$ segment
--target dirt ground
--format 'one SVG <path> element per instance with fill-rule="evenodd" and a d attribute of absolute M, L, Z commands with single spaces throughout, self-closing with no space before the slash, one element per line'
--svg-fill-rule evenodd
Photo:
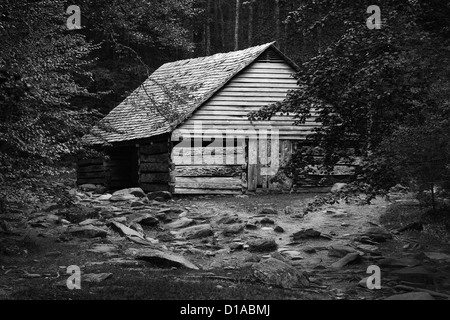
<path fill-rule="evenodd" d="M 391 204 L 380 198 L 365 206 L 341 203 L 320 208 L 315 212 L 303 214 L 308 202 L 318 195 L 310 194 L 283 194 L 275 195 L 182 197 L 165 203 L 144 200 L 137 206 L 131 201 L 109 202 L 92 193 L 71 190 L 77 198 L 76 209 L 54 207 L 21 209 L 0 217 L 7 224 L 6 231 L 0 232 L 0 299 L 172 299 L 205 300 L 218 299 L 255 300 L 276 299 L 329 300 L 367 300 L 382 299 L 395 294 L 407 292 L 401 285 L 411 286 L 411 279 L 394 275 L 398 268 L 423 267 L 434 272 L 417 275 L 425 281 L 414 282 L 416 288 L 433 291 L 435 299 L 445 299 L 450 290 L 449 246 L 440 242 L 424 241 L 416 232 L 393 233 L 387 225 L 383 230 L 392 237 L 386 241 L 376 242 L 361 237 L 369 230 L 381 227 L 380 218 Z M 262 281 L 254 275 L 254 265 L 271 257 L 278 258 L 308 276 L 308 287 L 285 288 Z M 165 212 L 167 220 L 154 226 L 142 226 L 145 237 L 152 244 L 142 244 L 125 237 L 111 226 L 111 221 L 125 221 L 128 215 L 146 212 L 156 213 Z M 152 248 L 183 257 L 199 268 L 194 270 L 151 263 L 136 258 L 135 252 L 144 248 Z M 179 236 L 178 230 L 167 229 L 168 222 L 177 221 L 181 218 L 193 219 L 195 225 L 210 224 L 214 235 L 190 240 Z M 91 224 L 108 232 L 107 236 L 90 238 L 68 234 L 67 230 L 92 217 Z M 378 264 L 382 260 L 386 267 L 381 267 L 381 290 L 370 290 L 361 280 L 368 276 L 367 267 Z M 67 286 L 67 267 L 74 265 L 81 268 L 81 290 L 69 290 Z M 343 246 L 359 254 L 356 260 L 340 268 L 333 268 L 332 264 L 345 257 L 332 248 Z M 274 239 L 278 248 L 264 252 L 250 252 L 249 243 L 256 239 Z M 220 222 L 225 216 L 244 226 L 234 234 L 223 234 L 227 226 Z M 320 236 L 294 240 L 293 234 L 306 228 L 320 232 Z M 386 263 L 389 258 L 412 260 L 416 261 L 415 265 Z M 83 277 L 88 274 L 103 275 L 106 279 L 84 281 Z M 261 210 L 269 208 L 276 210 L 262 214 Z"/>

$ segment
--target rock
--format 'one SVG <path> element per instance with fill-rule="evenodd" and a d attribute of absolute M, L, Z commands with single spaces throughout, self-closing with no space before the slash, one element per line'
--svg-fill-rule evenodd
<path fill-rule="evenodd" d="M 97 185 L 95 191 L 93 191 L 97 194 L 101 194 L 101 195 L 105 194 L 108 190 L 105 186 L 99 185 Z"/>
<path fill-rule="evenodd" d="M 259 213 L 259 215 L 277 215 L 278 213 L 275 209 L 271 208 L 266 208 L 262 209 Z"/>
<path fill-rule="evenodd" d="M 414 222 L 398 229 L 397 228 L 397 232 L 401 233 L 407 231 L 413 230 L 418 231 L 422 231 L 424 230 L 424 226 L 423 223 L 419 222 Z"/>
<path fill-rule="evenodd" d="M 274 225 L 275 223 L 275 221 L 271 219 L 266 217 L 266 218 L 261 219 L 260 222 L 262 224 L 269 224 Z"/>
<path fill-rule="evenodd" d="M 140 233 L 118 222 L 113 221 L 111 224 L 118 232 L 124 236 L 129 237 L 135 237 L 145 240 L 143 235 Z"/>
<path fill-rule="evenodd" d="M 129 194 L 123 195 L 115 195 L 113 194 L 109 200 L 111 202 L 116 202 L 131 201 L 135 201 L 139 199 L 133 195 Z"/>
<path fill-rule="evenodd" d="M 216 223 L 220 225 L 221 224 L 233 224 L 240 223 L 241 221 L 238 216 L 231 216 L 227 215 L 220 218 Z"/>
<path fill-rule="evenodd" d="M 195 220 L 184 217 L 173 222 L 165 225 L 165 228 L 168 229 L 176 229 L 185 228 L 192 225 L 193 224 L 195 224 Z"/>
<path fill-rule="evenodd" d="M 104 229 L 90 225 L 87 226 L 71 228 L 67 230 L 68 233 L 74 236 L 85 238 L 95 238 L 99 237 L 102 238 L 106 238 L 107 236 L 107 231 Z"/>
<path fill-rule="evenodd" d="M 149 213 L 137 213 L 135 214 L 129 215 L 127 218 L 127 222 L 128 224 L 137 223 L 141 225 L 148 226 L 156 226 L 159 224 L 159 220 L 151 214 Z"/>
<path fill-rule="evenodd" d="M 144 235 L 145 234 L 145 230 L 144 232 L 142 225 L 136 222 L 132 222 L 129 226 L 131 226 L 129 227 L 136 231 L 140 234 Z"/>
<path fill-rule="evenodd" d="M 199 225 L 186 228 L 183 229 L 178 232 L 179 235 L 189 240 L 195 239 L 199 239 L 211 236 L 214 234 L 213 232 L 210 224 L 202 224 L 204 225 Z"/>
<path fill-rule="evenodd" d="M 284 209 L 284 214 L 288 215 L 292 215 L 295 214 L 295 210 L 292 207 L 288 206 Z"/>
<path fill-rule="evenodd" d="M 360 257 L 359 253 L 350 253 L 340 260 L 336 262 L 331 265 L 331 268 L 340 269 L 347 265 L 348 264 L 355 261 Z"/>
<path fill-rule="evenodd" d="M 373 245 L 363 244 L 359 245 L 358 244 L 357 249 L 358 249 L 363 252 L 372 255 L 381 255 L 381 253 L 378 247 Z"/>
<path fill-rule="evenodd" d="M 250 221 L 246 223 L 245 228 L 250 230 L 254 230 L 258 229 L 258 226 L 255 221 Z"/>
<path fill-rule="evenodd" d="M 275 232 L 278 233 L 283 233 L 286 231 L 280 226 L 276 226 L 274 229 Z"/>
<path fill-rule="evenodd" d="M 110 194 L 104 194 L 102 195 L 97 198 L 96 199 L 96 200 L 101 201 L 109 201 L 111 199 L 112 195 Z"/>
<path fill-rule="evenodd" d="M 82 274 L 81 280 L 83 281 L 81 282 L 94 283 L 99 283 L 111 277 L 112 277 L 112 273 L 103 273 L 99 274 Z"/>
<path fill-rule="evenodd" d="M 82 191 L 89 192 L 94 192 L 97 188 L 97 186 L 92 184 L 82 184 L 84 185 L 80 185 L 79 187 Z"/>
<path fill-rule="evenodd" d="M 316 238 L 320 238 L 322 233 L 313 229 L 304 229 L 300 231 L 293 234 L 292 236 L 294 241 L 303 239 Z"/>
<path fill-rule="evenodd" d="M 302 260 L 303 258 L 303 257 L 299 251 L 291 250 L 286 250 L 288 251 L 284 251 L 283 250 L 282 255 L 289 257 L 292 260 Z"/>
<path fill-rule="evenodd" d="M 244 248 L 244 244 L 242 243 L 237 243 L 235 242 L 230 244 L 230 250 L 235 251 L 243 250 Z"/>
<path fill-rule="evenodd" d="M 316 249 L 312 247 L 308 246 L 306 247 L 304 247 L 303 250 L 305 253 L 311 254 L 316 253 Z"/>
<path fill-rule="evenodd" d="M 112 194 L 114 196 L 121 196 L 132 195 L 136 197 L 141 198 L 145 197 L 145 195 L 144 191 L 140 188 L 127 188 L 129 189 L 124 189 L 117 191 Z"/>
<path fill-rule="evenodd" d="M 274 239 L 264 238 L 266 239 L 258 239 L 248 242 L 249 247 L 249 251 L 254 252 L 271 252 L 277 249 L 277 245 Z"/>
<path fill-rule="evenodd" d="M 248 256 L 244 259 L 244 262 L 248 262 L 257 263 L 261 261 L 261 259 L 258 255 L 254 254 L 252 254 Z"/>
<path fill-rule="evenodd" d="M 163 202 L 167 202 L 168 200 L 162 197 L 157 197 L 152 201 L 163 203 Z"/>
<path fill-rule="evenodd" d="M 222 232 L 224 236 L 228 236 L 241 233 L 244 230 L 245 226 L 246 225 L 240 224 L 232 224 L 234 225 L 229 225 L 224 228 L 223 232 Z"/>
<path fill-rule="evenodd" d="M 267 284 L 285 288 L 304 287 L 309 285 L 309 282 L 307 278 L 304 274 L 293 267 L 282 261 L 272 258 L 270 258 L 252 266 L 253 268 L 254 276 L 261 281 Z"/>
<path fill-rule="evenodd" d="M 117 247 L 113 245 L 103 244 L 97 244 L 91 249 L 86 250 L 89 252 L 96 253 L 109 253 L 117 250 Z"/>
<path fill-rule="evenodd" d="M 378 242 L 385 242 L 389 239 L 393 239 L 392 234 L 382 228 L 378 227 L 373 227 L 375 228 L 371 228 L 361 235 L 368 237 L 371 241 Z"/>
<path fill-rule="evenodd" d="M 336 257 L 341 258 L 345 257 L 347 254 L 352 253 L 358 253 L 356 252 L 358 251 L 353 248 L 348 246 L 334 245 L 328 248 L 328 251 L 329 249 L 328 255 L 332 257 Z"/>
<path fill-rule="evenodd" d="M 336 183 L 336 185 L 335 183 L 331 189 L 331 192 L 334 193 L 338 193 L 344 190 L 347 185 L 346 183 Z"/>
<path fill-rule="evenodd" d="M 161 221 L 164 222 L 168 221 L 169 220 L 171 219 L 168 219 L 166 214 L 162 212 L 160 212 L 156 214 L 156 218 Z"/>
<path fill-rule="evenodd" d="M 176 268 L 182 267 L 195 270 L 199 270 L 199 268 L 188 260 L 181 256 L 161 251 L 149 249 L 139 250 L 136 254 L 136 259 L 141 260 L 147 261 L 159 267 L 167 268 L 178 267 Z"/>
<path fill-rule="evenodd" d="M 158 191 L 156 192 L 152 192 L 147 194 L 147 197 L 150 201 L 155 200 L 158 198 L 162 199 L 162 201 L 157 201 L 160 202 L 164 202 L 168 201 L 172 199 L 172 195 L 170 192 L 166 191 Z"/>
<path fill-rule="evenodd" d="M 132 202 L 131 205 L 132 208 L 142 207 L 146 205 L 142 202 L 140 201 L 134 201 L 136 202 Z"/>
<path fill-rule="evenodd" d="M 434 284 L 435 274 L 435 270 L 429 269 L 422 266 L 417 266 L 415 267 L 409 267 L 398 270 L 392 272 L 392 274 L 396 275 L 399 279 L 403 281 L 412 283 L 430 285 Z"/>
<path fill-rule="evenodd" d="M 99 220 L 97 219 L 89 219 L 85 220 L 79 223 L 80 226 L 94 225 L 99 223 Z"/>
<path fill-rule="evenodd" d="M 418 260 L 410 258 L 387 258 L 379 261 L 378 264 L 380 267 L 391 268 L 401 268 L 418 266 L 421 263 Z"/>
<path fill-rule="evenodd" d="M 429 293 L 423 292 L 411 292 L 407 293 L 401 294 L 391 296 L 383 300 L 435 300 Z"/>
<path fill-rule="evenodd" d="M 425 255 L 428 258 L 432 260 L 434 260 L 442 262 L 450 262 L 450 255 L 448 254 L 443 253 L 439 252 L 426 252 Z"/>
<path fill-rule="evenodd" d="M 175 240 L 175 239 L 174 235 L 173 235 L 169 233 L 164 233 L 157 235 L 156 239 L 162 242 L 171 242 Z"/>

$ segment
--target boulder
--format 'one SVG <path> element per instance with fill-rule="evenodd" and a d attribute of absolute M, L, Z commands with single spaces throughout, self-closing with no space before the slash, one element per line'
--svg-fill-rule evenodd
<path fill-rule="evenodd" d="M 129 189 L 124 189 L 117 191 L 113 193 L 113 196 L 117 196 L 132 195 L 136 197 L 141 198 L 145 197 L 145 195 L 144 191 L 140 188 L 127 188 Z"/>
<path fill-rule="evenodd" d="M 360 257 L 359 253 L 349 253 L 343 258 L 336 262 L 331 265 L 331 268 L 337 269 L 341 269 L 342 268 L 348 264 L 355 261 Z"/>
<path fill-rule="evenodd" d="M 262 209 L 259 213 L 259 215 L 276 215 L 278 214 L 277 210 L 276 210 L 272 208 L 266 208 Z"/>
<path fill-rule="evenodd" d="M 170 192 L 166 191 L 155 191 L 157 192 L 152 192 L 147 194 L 147 197 L 150 201 L 155 200 L 158 198 L 161 198 L 157 200 L 162 200 L 160 199 L 164 200 L 159 202 L 162 202 L 167 201 L 172 199 L 172 195 Z"/>
<path fill-rule="evenodd" d="M 87 225 L 87 226 L 71 228 L 67 230 L 68 233 L 74 236 L 84 238 L 98 238 L 98 237 L 102 238 L 106 238 L 107 236 L 107 230 L 97 227 L 91 225 Z"/>
<path fill-rule="evenodd" d="M 210 224 L 202 224 L 204 225 L 199 225 L 186 228 L 182 229 L 177 233 L 182 237 L 186 238 L 187 240 L 198 239 L 199 239 L 211 236 L 214 234 L 213 232 Z"/>
<path fill-rule="evenodd" d="M 401 294 L 391 296 L 383 300 L 435 300 L 429 293 L 423 292 L 411 292 L 407 293 Z"/>
<path fill-rule="evenodd" d="M 407 282 L 419 284 L 424 285 L 430 285 L 434 284 L 436 275 L 434 270 L 420 266 L 414 267 L 409 267 L 398 270 L 391 272 L 395 275 L 401 280 Z"/>
<path fill-rule="evenodd" d="M 227 225 L 224 229 L 222 233 L 224 236 L 228 236 L 238 234 L 242 232 L 244 230 L 245 226 L 246 225 L 240 224 L 234 224 L 230 225 Z"/>
<path fill-rule="evenodd" d="M 92 192 L 96 191 L 97 187 L 96 185 L 92 184 L 82 184 L 84 185 L 80 185 L 79 188 L 83 191 L 88 192 Z"/>
<path fill-rule="evenodd" d="M 127 222 L 128 224 L 137 223 L 141 225 L 148 226 L 156 226 L 159 224 L 159 220 L 151 214 L 149 213 L 137 213 L 135 214 L 129 215 L 127 218 Z"/>
<path fill-rule="evenodd" d="M 185 228 L 194 224 L 195 224 L 195 221 L 192 219 L 188 219 L 190 218 L 183 217 L 171 223 L 165 225 L 165 228 L 168 229 L 178 229 Z"/>
<path fill-rule="evenodd" d="M 402 258 L 386 258 L 379 261 L 378 264 L 380 267 L 387 268 L 397 268 L 414 267 L 419 265 L 420 261 L 417 260 L 412 258 L 406 257 Z"/>
<path fill-rule="evenodd" d="M 292 207 L 288 206 L 284 209 L 284 214 L 289 215 L 293 215 L 295 214 L 295 210 Z"/>
<path fill-rule="evenodd" d="M 82 282 L 93 283 L 99 283 L 111 277 L 112 277 L 112 273 L 102 273 L 100 274 L 83 274 L 82 277 Z"/>
<path fill-rule="evenodd" d="M 276 226 L 274 229 L 275 232 L 278 233 L 283 233 L 286 231 L 280 226 Z"/>
<path fill-rule="evenodd" d="M 274 239 L 267 238 L 252 240 L 248 243 L 249 247 L 249 251 L 254 252 L 271 252 L 277 249 L 277 245 Z"/>
<path fill-rule="evenodd" d="M 241 221 L 238 216 L 233 216 L 227 215 L 222 217 L 215 223 L 220 224 L 233 224 L 240 223 Z"/>
<path fill-rule="evenodd" d="M 354 248 L 347 246 L 337 245 L 333 245 L 328 248 L 328 255 L 332 257 L 336 257 L 341 258 L 345 257 L 347 254 L 352 253 L 357 253 L 357 249 L 356 251 Z"/>
<path fill-rule="evenodd" d="M 336 183 L 336 185 L 335 183 L 331 189 L 332 194 L 333 193 L 337 193 L 343 191 L 347 185 L 346 183 Z"/>
<path fill-rule="evenodd" d="M 310 228 L 311 229 L 304 229 L 293 234 L 292 236 L 294 241 L 303 239 L 316 238 L 320 238 L 321 236 L 321 232 L 315 230 Z"/>
<path fill-rule="evenodd" d="M 261 225 L 262 224 L 269 224 L 274 225 L 275 223 L 275 221 L 269 218 L 266 217 L 260 220 Z"/>
<path fill-rule="evenodd" d="M 154 265 L 159 267 L 168 268 L 174 267 L 178 268 L 180 267 L 195 270 L 199 270 L 199 268 L 191 262 L 185 258 L 181 256 L 157 250 L 147 249 L 139 250 L 135 255 L 137 260 L 143 260 L 149 262 Z"/>
<path fill-rule="evenodd" d="M 390 233 L 384 229 L 379 227 L 374 227 L 369 229 L 364 233 L 361 235 L 367 237 L 372 241 L 377 242 L 385 242 L 389 239 L 393 238 L 391 233 Z"/>
<path fill-rule="evenodd" d="M 115 195 L 113 194 L 109 200 L 111 202 L 116 202 L 131 201 L 135 201 L 139 199 L 135 196 L 131 194 L 121 195 Z"/>
<path fill-rule="evenodd" d="M 305 287 L 309 285 L 309 280 L 304 274 L 288 264 L 280 260 L 272 258 L 270 258 L 257 264 L 253 265 L 253 272 L 255 277 L 261 281 L 267 284 L 276 286 L 284 288 Z"/>

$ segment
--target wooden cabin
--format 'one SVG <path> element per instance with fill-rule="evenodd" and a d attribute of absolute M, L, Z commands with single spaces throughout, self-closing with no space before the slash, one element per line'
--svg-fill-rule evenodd
<path fill-rule="evenodd" d="M 269 121 L 249 121 L 248 113 L 284 99 L 289 91 L 299 89 L 293 75 L 299 68 L 272 43 L 239 51 L 168 63 L 159 68 L 137 89 L 84 137 L 84 141 L 92 147 L 105 150 L 105 157 L 97 159 L 83 159 L 78 162 L 78 184 L 92 183 L 105 185 L 112 189 L 140 186 L 144 191 L 170 191 L 176 194 L 237 194 L 267 190 L 288 191 L 327 191 L 329 186 L 311 184 L 311 176 L 291 181 L 280 174 L 279 167 L 288 160 L 294 149 L 300 145 L 318 124 L 313 116 L 302 126 L 293 126 L 293 117 L 277 115 Z"/>

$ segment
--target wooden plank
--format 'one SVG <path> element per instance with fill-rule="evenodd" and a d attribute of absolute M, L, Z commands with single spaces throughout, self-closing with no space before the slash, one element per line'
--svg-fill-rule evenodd
<path fill-rule="evenodd" d="M 139 186 L 142 190 L 146 192 L 165 191 L 170 191 L 170 187 L 169 184 L 156 184 L 140 183 Z"/>
<path fill-rule="evenodd" d="M 230 89 L 221 91 L 215 95 L 213 99 L 222 98 L 226 98 L 231 97 L 235 99 L 240 99 L 244 97 L 249 98 L 262 98 L 271 100 L 275 99 L 279 100 L 285 98 L 287 94 L 287 90 L 277 91 L 272 90 L 270 91 L 261 89 L 257 90 L 235 88 L 234 90 Z"/>
<path fill-rule="evenodd" d="M 158 154 L 167 153 L 168 151 L 168 143 L 159 143 L 161 144 L 145 145 L 141 146 L 140 149 L 140 153 L 146 155 L 154 155 Z"/>
<path fill-rule="evenodd" d="M 104 169 L 103 165 L 89 165 L 91 166 L 79 167 L 77 168 L 77 172 L 84 173 L 99 172 L 103 172 L 104 170 Z"/>
<path fill-rule="evenodd" d="M 166 154 L 152 155 L 141 155 L 140 159 L 141 161 L 141 163 L 164 163 L 169 161 L 169 155 L 167 152 Z"/>
<path fill-rule="evenodd" d="M 168 173 L 154 173 L 150 174 L 144 173 L 140 175 L 140 183 L 148 183 L 152 184 L 157 183 L 166 183 L 171 182 L 171 175 Z"/>
<path fill-rule="evenodd" d="M 175 177 L 240 177 L 242 173 L 242 166 L 176 166 L 176 167 L 173 173 Z"/>
<path fill-rule="evenodd" d="M 77 178 L 82 179 L 91 179 L 89 178 L 96 179 L 102 179 L 105 177 L 105 173 L 103 172 L 88 172 L 82 173 L 84 172 L 78 172 L 77 174 Z"/>
<path fill-rule="evenodd" d="M 140 172 L 143 173 L 147 173 L 151 172 L 158 173 L 162 173 L 169 172 L 169 164 L 167 163 L 142 163 L 140 166 Z"/>
<path fill-rule="evenodd" d="M 219 190 L 199 189 L 195 189 L 179 188 L 175 188 L 174 190 L 174 194 L 182 194 L 197 195 L 195 194 L 202 195 L 208 194 L 211 195 L 235 195 L 242 194 L 242 192 L 238 190 Z"/>
<path fill-rule="evenodd" d="M 206 177 L 199 178 L 197 177 L 177 177 L 175 181 L 175 187 L 178 188 L 204 189 L 227 190 L 227 189 L 232 190 L 242 190 L 242 185 L 241 178 L 224 178 L 212 177 L 214 178 Z"/>
<path fill-rule="evenodd" d="M 77 179 L 77 183 L 78 185 L 87 184 L 101 184 L 99 185 L 105 184 L 105 179 L 103 178 L 101 179 L 97 178 L 95 179 Z"/>
<path fill-rule="evenodd" d="M 250 71 L 246 71 L 248 72 L 243 72 L 237 76 L 234 80 L 237 81 L 248 78 L 249 79 L 284 79 L 289 80 L 289 75 L 284 74 L 270 73 L 258 73 Z"/>
<path fill-rule="evenodd" d="M 247 175 L 248 183 L 248 190 L 252 192 L 252 191 L 256 191 L 257 187 L 257 172 L 258 156 L 257 158 L 258 152 L 258 145 L 257 147 L 258 141 L 255 139 L 251 139 L 249 140 L 248 151 L 248 177 Z"/>
<path fill-rule="evenodd" d="M 241 82 L 232 82 L 227 85 L 226 88 L 269 88 L 267 89 L 281 88 L 291 90 L 295 90 L 299 89 L 299 87 L 294 79 L 290 80 L 286 81 L 288 82 L 280 83 L 276 83 L 268 81 L 269 82 L 248 82 L 244 84 Z"/>
<path fill-rule="evenodd" d="M 258 79 L 246 77 L 238 77 L 233 80 L 234 85 L 235 84 L 240 83 L 252 83 L 273 84 L 283 84 L 288 85 L 297 84 L 297 82 L 294 78 L 290 79 L 286 78 L 275 79 L 265 78 L 260 78 Z"/>
<path fill-rule="evenodd" d="M 217 95 L 234 95 L 243 93 L 247 95 L 251 95 L 256 94 L 265 93 L 270 96 L 270 95 L 275 94 L 281 94 L 286 95 L 289 90 L 291 90 L 288 86 L 287 88 L 283 87 L 274 87 L 276 88 L 268 87 L 255 87 L 231 86 L 233 87 L 226 86 L 226 87 L 216 94 Z"/>

